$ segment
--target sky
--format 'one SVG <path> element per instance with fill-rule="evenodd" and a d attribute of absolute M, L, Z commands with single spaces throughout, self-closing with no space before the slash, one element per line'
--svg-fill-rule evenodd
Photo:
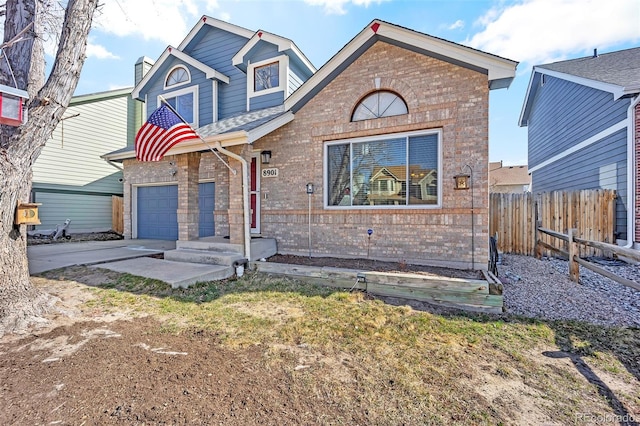
<path fill-rule="evenodd" d="M 133 86 L 134 64 L 142 55 L 156 60 L 167 46 L 178 46 L 203 14 L 255 31 L 264 30 L 293 40 L 318 69 L 375 18 L 520 62 L 510 88 L 491 91 L 489 118 L 490 161 L 503 161 L 504 165 L 527 164 L 527 130 L 517 125 L 533 66 L 546 63 L 593 55 L 593 48 L 603 53 L 640 46 L 640 0 L 251 0 L 102 0 L 90 34 L 86 60 L 75 95 L 86 94 Z"/>

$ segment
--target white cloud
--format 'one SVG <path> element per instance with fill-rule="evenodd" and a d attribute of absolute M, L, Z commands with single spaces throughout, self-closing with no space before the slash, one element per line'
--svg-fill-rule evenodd
<path fill-rule="evenodd" d="M 113 0 L 106 1 L 96 14 L 94 18 L 94 27 L 102 31 L 122 37 L 133 35 L 138 35 L 146 39 L 153 39 L 160 40 L 169 45 L 176 45 L 180 43 L 189 30 L 200 16 L 197 0 L 185 0 L 178 2 L 171 0 Z M 217 7 L 217 2 L 208 0 L 207 7 Z"/>
<path fill-rule="evenodd" d="M 532 65 L 560 60 L 575 56 L 576 52 L 587 54 L 594 48 L 605 49 L 616 44 L 637 42 L 640 38 L 640 2 L 635 0 L 525 0 L 509 5 L 502 4 L 490 10 L 475 23 L 483 29 L 463 43 L 478 49 Z"/>
<path fill-rule="evenodd" d="M 326 14 L 332 14 L 343 15 L 347 13 L 346 9 L 343 7 L 347 4 L 353 4 L 357 6 L 361 6 L 368 7 L 370 4 L 375 3 L 379 4 L 386 0 L 303 0 L 308 4 L 314 6 L 323 6 Z"/>
<path fill-rule="evenodd" d="M 107 50 L 105 47 L 98 44 L 93 44 L 90 39 L 87 45 L 86 54 L 87 57 L 94 57 L 100 59 L 120 59 L 120 57 Z"/>
<path fill-rule="evenodd" d="M 465 23 L 461 20 L 457 20 L 452 24 L 446 27 L 448 28 L 446 29 L 453 30 L 464 28 Z"/>

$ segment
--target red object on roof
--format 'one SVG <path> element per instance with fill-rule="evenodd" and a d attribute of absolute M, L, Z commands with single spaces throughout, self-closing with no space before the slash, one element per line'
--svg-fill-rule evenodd
<path fill-rule="evenodd" d="M 372 29 L 374 33 L 377 33 L 378 29 L 379 29 L 380 25 L 379 23 L 375 23 L 371 25 L 371 29 Z"/>

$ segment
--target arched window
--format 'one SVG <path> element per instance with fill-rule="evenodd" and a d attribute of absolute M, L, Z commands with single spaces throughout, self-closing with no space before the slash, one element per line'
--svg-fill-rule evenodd
<path fill-rule="evenodd" d="M 351 121 L 356 121 L 407 114 L 408 110 L 406 103 L 398 94 L 390 91 L 380 90 L 367 96 L 358 104 L 353 113 Z"/>
<path fill-rule="evenodd" d="M 189 82 L 190 78 L 189 73 L 186 68 L 182 67 L 176 67 L 169 73 L 166 80 L 165 87 L 168 87 L 182 83 Z"/>

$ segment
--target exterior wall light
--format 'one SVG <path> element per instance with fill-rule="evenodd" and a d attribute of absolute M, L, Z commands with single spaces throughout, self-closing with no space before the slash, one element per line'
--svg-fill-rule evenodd
<path fill-rule="evenodd" d="M 459 175 L 454 176 L 455 184 L 454 188 L 457 190 L 464 189 L 469 189 L 470 187 L 469 180 L 471 175 L 461 174 Z"/>
<path fill-rule="evenodd" d="M 261 154 L 261 160 L 262 164 L 269 164 L 271 159 L 271 151 L 262 151 Z"/>

